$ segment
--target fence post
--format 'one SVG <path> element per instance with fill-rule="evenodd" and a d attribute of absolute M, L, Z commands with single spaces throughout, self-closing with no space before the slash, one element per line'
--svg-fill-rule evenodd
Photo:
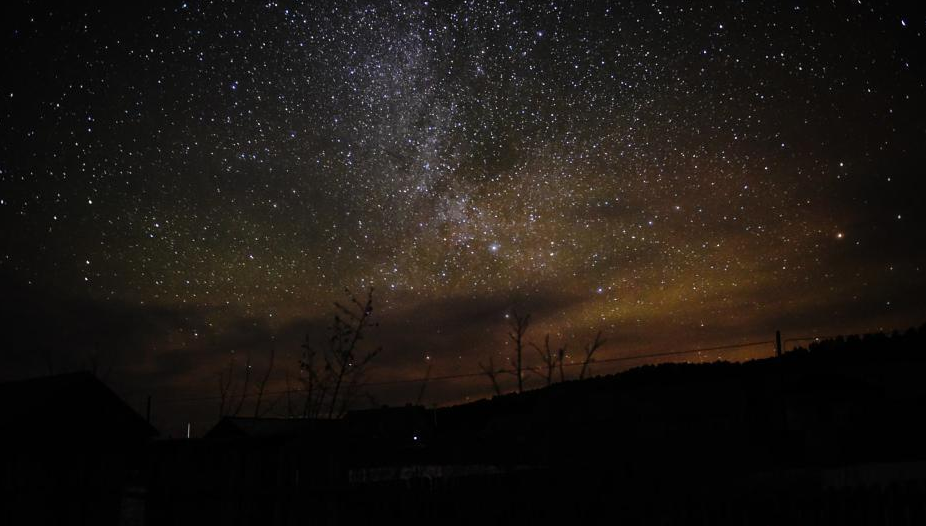
<path fill-rule="evenodd" d="M 780 330 L 776 330 L 776 357 L 781 357 L 782 353 L 782 343 Z"/>

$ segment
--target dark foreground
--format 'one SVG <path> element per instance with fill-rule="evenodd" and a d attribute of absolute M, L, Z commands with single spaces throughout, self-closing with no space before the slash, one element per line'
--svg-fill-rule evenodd
<path fill-rule="evenodd" d="M 0 524 L 358 524 L 430 522 L 456 524 L 616 523 L 625 524 L 870 524 L 901 525 L 926 524 L 926 328 L 900 334 L 829 341 L 773 359 L 737 364 L 661 365 L 435 411 L 413 406 L 352 412 L 344 420 L 224 419 L 202 440 L 153 440 L 154 430 L 89 375 L 71 375 L 0 385 L 0 407 L 10 418 L 2 424 L 7 461 L 1 467 Z"/>

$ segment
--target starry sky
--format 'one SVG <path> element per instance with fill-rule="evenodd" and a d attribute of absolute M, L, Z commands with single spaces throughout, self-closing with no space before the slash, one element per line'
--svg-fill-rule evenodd
<path fill-rule="evenodd" d="M 217 395 L 217 376 L 230 357 L 251 354 L 258 369 L 272 347 L 278 353 L 273 385 L 298 372 L 299 344 L 307 333 L 323 337 L 332 302 L 373 286 L 379 327 L 368 339 L 384 348 L 369 376 L 384 380 L 475 372 L 479 361 L 507 362 L 506 315 L 514 309 L 534 315 L 528 338 L 540 343 L 544 334 L 576 350 L 600 329 L 608 340 L 601 357 L 770 339 L 778 328 L 786 337 L 903 328 L 926 321 L 923 178 L 926 145 L 924 11 L 913 2 L 539 2 L 491 1 L 190 2 L 56 5 L 20 2 L 5 15 L 2 92 L 0 96 L 0 280 L 4 325 L 3 380 L 95 364 L 131 404 L 152 392 L 161 425 L 171 425 L 213 402 L 180 400 Z M 429 384 L 426 403 L 450 403 L 488 395 L 489 383 L 479 378 Z M 382 400 L 402 403 L 415 395 L 397 386 L 376 394 Z M 763 347 L 734 351 L 727 359 L 766 355 Z"/>

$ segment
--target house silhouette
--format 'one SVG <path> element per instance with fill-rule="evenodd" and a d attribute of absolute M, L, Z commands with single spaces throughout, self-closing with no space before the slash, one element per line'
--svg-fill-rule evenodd
<path fill-rule="evenodd" d="M 0 463 L 0 524 L 114 524 L 127 521 L 122 511 L 126 508 L 127 497 L 143 469 L 144 449 L 150 440 L 159 433 L 95 376 L 86 371 L 0 384 L 0 433 L 6 446 L 5 462 Z"/>

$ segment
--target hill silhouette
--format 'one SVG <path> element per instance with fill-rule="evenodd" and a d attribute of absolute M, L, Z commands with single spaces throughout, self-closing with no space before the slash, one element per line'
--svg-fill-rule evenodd
<path fill-rule="evenodd" d="M 925 524 L 926 516 L 926 427 L 921 420 L 926 398 L 926 325 L 901 333 L 854 336 L 818 342 L 778 357 L 738 363 L 671 363 L 639 367 L 619 374 L 569 382 L 452 407 L 432 409 L 412 405 L 351 411 L 339 419 L 226 417 L 201 439 L 150 440 L 151 428 L 89 374 L 0 384 L 3 403 L 13 417 L 2 427 L 16 446 L 16 462 L 6 464 L 0 519 L 77 524 L 137 523 L 152 524 L 366 524 L 373 522 L 488 524 L 620 523 L 625 524 Z M 47 514 L 36 514 L 35 507 L 51 499 Z M 105 496 L 91 498 L 96 488 L 105 488 Z"/>
<path fill-rule="evenodd" d="M 672 363 L 642 366 L 619 374 L 554 384 L 550 387 L 437 410 L 438 440 L 485 441 L 485 455 L 527 463 L 600 464 L 602 460 L 631 464 L 641 462 L 704 462 L 713 468 L 760 469 L 772 466 L 825 466 L 867 461 L 884 461 L 922 457 L 926 435 L 917 415 L 926 404 L 926 326 L 903 333 L 872 334 L 820 341 L 777 357 L 738 363 Z"/>
<path fill-rule="evenodd" d="M 917 524 L 926 519 L 926 431 L 920 417 L 926 402 L 926 326 L 902 333 L 855 336 L 819 342 L 775 358 L 738 363 L 680 363 L 645 366 L 614 375 L 569 382 L 452 407 L 433 409 L 410 405 L 350 412 L 341 420 L 225 418 L 202 440 L 163 441 L 152 448 L 148 500 L 151 524 L 190 523 L 221 519 L 246 524 L 291 524 L 308 518 L 330 523 L 367 523 L 375 518 L 413 522 L 512 524 L 596 522 L 699 524 L 867 524 L 871 517 L 901 517 L 890 524 Z"/>

